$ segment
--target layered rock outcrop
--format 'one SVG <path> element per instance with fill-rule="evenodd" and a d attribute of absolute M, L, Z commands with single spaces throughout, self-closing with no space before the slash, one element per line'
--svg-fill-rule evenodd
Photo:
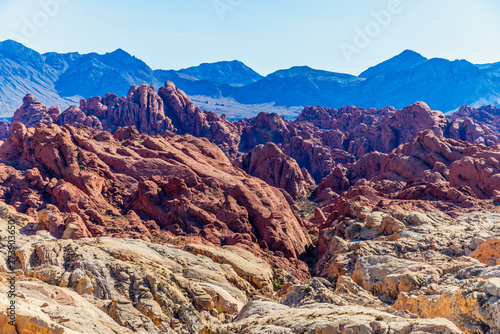
<path fill-rule="evenodd" d="M 32 94 L 27 94 L 23 99 L 23 103 L 21 107 L 16 111 L 10 124 L 9 130 L 11 131 L 16 122 L 20 122 L 24 124 L 28 127 L 34 127 L 39 123 L 48 124 L 52 123 L 58 115 L 56 109 L 50 109 L 43 105 L 42 102 L 35 100 Z"/>
<path fill-rule="evenodd" d="M 232 123 L 210 111 L 204 112 L 194 106 L 191 100 L 171 82 L 167 82 L 157 93 L 151 85 L 133 86 L 126 97 L 119 97 L 113 94 L 82 100 L 79 107 L 71 107 L 61 113 L 58 108 L 48 109 L 30 95 L 26 96 L 22 107 L 17 111 L 10 128 L 18 121 L 33 126 L 40 122 L 47 124 L 53 122 L 59 125 L 83 125 L 113 133 L 120 127 L 135 126 L 142 133 L 162 135 L 166 131 L 182 134 L 191 134 L 197 137 L 205 137 L 220 147 L 235 164 L 241 167 L 242 154 L 249 156 L 251 151 L 258 146 L 273 143 L 289 158 L 296 161 L 299 168 L 307 170 L 317 183 L 343 165 L 355 162 L 370 152 L 389 153 L 401 144 L 408 143 L 422 131 L 430 130 L 437 136 L 490 146 L 500 142 L 494 119 L 495 108 L 476 109 L 464 107 L 454 116 L 447 118 L 441 112 L 431 110 L 424 102 L 417 102 L 400 110 L 388 107 L 379 110 L 358 108 L 351 106 L 335 109 L 306 107 L 296 121 L 287 121 L 277 114 L 261 113 L 254 118 Z M 300 174 L 280 187 L 295 199 L 306 195 L 302 189 L 307 188 Z M 277 187 L 288 175 L 278 174 L 256 171 L 256 176 Z M 274 166 L 274 161 L 268 161 L 269 166 Z"/>
<path fill-rule="evenodd" d="M 488 105 L 476 108 L 464 105 L 456 112 L 450 117 L 455 122 L 464 122 L 468 120 L 469 123 L 474 123 L 479 124 L 480 128 L 475 128 L 480 132 L 489 132 L 493 135 L 497 137 L 500 135 L 500 122 L 499 118 L 500 114 L 500 108 L 494 106 Z M 468 133 L 463 133 L 464 137 Z M 465 140 L 465 138 L 459 138 Z"/>
<path fill-rule="evenodd" d="M 358 306 L 337 306 L 325 304 L 314 304 L 301 308 L 292 308 L 279 304 L 263 301 L 257 301 L 248 304 L 234 323 L 230 325 L 205 327 L 200 333 L 205 334 L 214 334 L 222 332 L 256 334 L 260 333 L 279 334 L 284 333 L 288 334 L 300 332 L 333 333 L 396 333 L 400 334 L 407 333 L 451 333 L 456 334 L 463 333 L 451 322 L 442 318 L 432 319 L 407 319 L 384 312 Z"/>
<path fill-rule="evenodd" d="M 489 129 L 470 120 L 447 119 L 443 113 L 431 110 L 424 102 L 417 102 L 400 110 L 388 107 L 381 110 L 357 108 L 352 106 L 344 107 L 338 110 L 318 107 L 306 107 L 296 121 L 286 121 L 276 114 L 261 113 L 253 119 L 238 122 L 242 130 L 241 142 L 239 148 L 243 152 L 247 152 L 257 145 L 273 142 L 281 148 L 283 152 L 296 160 L 300 167 L 305 167 L 318 182 L 336 168 L 338 164 L 352 163 L 371 152 L 389 153 L 400 145 L 410 142 L 422 131 L 430 130 L 437 136 L 476 143 L 490 146 L 500 142 L 497 136 Z"/>
<path fill-rule="evenodd" d="M 113 331 L 155 333 L 187 333 L 400 332 L 494 333 L 500 330 L 498 280 L 499 250 L 497 205 L 500 198 L 500 149 L 495 108 L 463 108 L 450 118 L 420 102 L 399 110 L 392 108 L 366 110 L 350 106 L 337 110 L 308 106 L 296 121 L 288 121 L 276 114 L 260 113 L 257 117 L 233 123 L 195 107 L 188 97 L 168 81 L 157 93 L 151 86 L 133 86 L 126 98 L 110 94 L 86 100 L 62 112 L 57 108 L 48 109 L 28 95 L 14 118 L 27 123 L 0 124 L 10 136 L 0 147 L 0 199 L 27 216 L 0 207 L 21 222 L 21 242 L 16 245 L 17 271 L 24 292 L 38 284 L 52 296 L 27 291 L 30 301 L 61 304 L 52 294 L 66 294 L 79 302 L 79 295 L 86 296 L 82 314 L 97 317 L 96 332 L 107 333 L 103 324 L 108 320 Z M 72 331 L 89 325 L 71 312 L 80 312 L 77 307 L 64 312 L 51 309 L 41 313 L 30 307 L 19 319 L 24 329 L 37 323 L 37 331 Z"/>
<path fill-rule="evenodd" d="M 0 119 L 0 139 L 3 139 L 8 137 L 10 130 L 10 123 L 5 121 L 1 121 Z"/>
<path fill-rule="evenodd" d="M 40 101 L 36 101 L 30 93 L 24 98 L 22 107 L 17 110 L 10 125 L 10 130 L 18 121 L 29 127 L 34 127 L 40 122 L 46 124 L 55 123 L 59 125 L 71 125 L 76 126 L 80 124 L 114 133 L 118 127 L 135 126 L 139 132 L 149 134 L 163 134 L 167 131 L 183 134 L 190 134 L 200 137 L 205 137 L 221 146 L 223 150 L 229 154 L 236 154 L 235 148 L 239 143 L 239 130 L 235 125 L 212 112 L 204 112 L 197 108 L 188 97 L 171 82 L 167 81 L 164 86 L 157 93 L 151 85 L 132 86 L 126 97 L 119 97 L 114 94 L 107 94 L 103 97 L 94 97 L 87 100 L 82 98 L 79 107 L 72 106 L 61 113 L 58 107 L 47 108 Z M 7 133 L 2 139 L 8 137 Z"/>

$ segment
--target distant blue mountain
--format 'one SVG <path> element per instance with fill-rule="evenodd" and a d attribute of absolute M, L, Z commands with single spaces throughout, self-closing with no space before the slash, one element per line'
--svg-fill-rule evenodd
<path fill-rule="evenodd" d="M 418 53 L 411 50 L 405 50 L 400 54 L 390 59 L 368 69 L 360 74 L 359 77 L 364 78 L 368 78 L 380 75 L 385 75 L 392 72 L 397 72 L 406 70 L 417 66 L 429 60 Z"/>
<path fill-rule="evenodd" d="M 263 77 L 240 61 L 235 60 L 233 61 L 224 61 L 213 63 L 204 63 L 198 66 L 191 67 L 177 71 L 177 73 L 187 75 L 185 76 L 190 76 L 199 80 L 205 80 L 235 86 L 242 86 L 250 84 L 262 79 Z"/>
<path fill-rule="evenodd" d="M 464 104 L 474 105 L 483 104 L 500 105 L 500 63 L 485 65 L 475 65 L 464 60 L 451 61 L 437 58 L 428 59 L 413 51 L 407 50 L 397 56 L 367 70 L 358 77 L 343 74 L 314 70 L 307 67 L 299 67 L 278 71 L 255 83 L 225 92 L 239 102 L 247 104 L 269 102 L 274 102 L 279 105 L 294 106 L 318 105 L 337 108 L 344 105 L 354 105 L 367 108 L 373 107 L 380 108 L 390 105 L 400 109 L 417 101 L 425 101 L 433 108 L 446 112 L 457 109 Z"/>
<path fill-rule="evenodd" d="M 193 75 L 173 70 L 154 70 L 155 78 L 161 82 L 170 81 L 174 82 L 177 86 L 191 96 L 200 95 L 210 97 L 219 98 L 223 96 L 225 88 L 228 85 L 205 79 L 200 79 L 193 76 Z"/>
<path fill-rule="evenodd" d="M 0 116 L 11 116 L 17 107 L 22 104 L 22 97 L 28 93 L 32 93 L 49 104 L 69 105 L 72 101 L 64 98 L 57 94 L 54 84 L 58 76 L 58 71 L 45 63 L 43 56 L 37 52 L 25 47 L 18 43 L 9 40 L 4 42 L 0 42 Z"/>
<path fill-rule="evenodd" d="M 62 96 L 80 96 L 87 97 L 99 95 L 103 95 L 109 91 L 118 95 L 126 95 L 131 86 L 146 83 L 154 85 L 160 84 L 154 77 L 152 69 L 142 61 L 122 50 L 118 49 L 116 51 L 102 55 L 95 53 L 81 55 L 76 53 L 66 54 L 50 53 L 43 55 L 49 64 L 57 64 L 58 67 L 64 69 L 59 76 L 55 84 L 57 92 Z"/>
<path fill-rule="evenodd" d="M 500 100 L 500 90 L 490 79 L 487 74 L 471 63 L 464 60 L 449 61 L 444 59 L 435 58 L 426 61 L 417 66 L 399 71 L 393 71 L 368 78 L 359 88 L 360 106 L 383 107 L 387 105 L 392 105 L 398 108 L 419 101 L 424 101 L 434 109 L 445 111 L 450 111 L 458 108 L 464 104 L 472 105 L 477 103 L 490 104 L 498 104 Z"/>
<path fill-rule="evenodd" d="M 154 72 L 156 79 L 162 82 L 167 81 L 171 81 L 175 83 L 189 95 L 202 95 L 212 97 L 221 97 L 231 90 L 231 87 L 241 87 L 255 82 L 262 79 L 262 76 L 241 62 L 236 60 L 234 61 L 225 61 L 213 63 L 204 63 L 198 66 L 182 69 L 178 71 L 170 70 L 157 70 Z"/>
<path fill-rule="evenodd" d="M 104 55 L 93 53 L 82 55 L 78 53 L 59 54 L 55 53 L 40 54 L 12 40 L 0 42 L 0 115 L 11 115 L 22 102 L 22 97 L 28 93 L 32 93 L 47 105 L 57 105 L 63 107 L 76 103 L 82 97 L 100 96 L 110 92 L 120 95 L 126 95 L 132 85 L 146 83 L 158 86 L 160 82 L 156 80 L 152 69 L 143 62 L 120 49 Z"/>
<path fill-rule="evenodd" d="M 24 94 L 32 93 L 47 105 L 56 105 L 63 107 L 77 103 L 80 99 L 112 93 L 125 96 L 132 85 L 149 84 L 159 87 L 167 80 L 172 81 L 189 95 L 197 95 L 215 98 L 228 97 L 245 104 L 273 103 L 280 106 L 301 106 L 312 105 L 328 107 L 339 107 L 345 105 L 355 105 L 363 107 L 383 107 L 389 105 L 400 108 L 419 100 L 427 102 L 432 108 L 447 112 L 463 105 L 491 104 L 500 105 L 500 63 L 476 65 L 464 60 L 452 61 L 441 59 L 428 59 L 413 51 L 407 50 L 392 58 L 368 69 L 358 76 L 319 70 L 304 66 L 280 70 L 263 77 L 240 61 L 227 61 L 201 65 L 180 70 L 153 70 L 142 61 L 120 49 L 107 54 L 51 53 L 41 54 L 14 41 L 8 40 L 0 43 L 0 117 L 10 117 L 20 105 Z"/>
<path fill-rule="evenodd" d="M 352 91 L 364 80 L 351 75 L 312 69 L 306 66 L 300 67 L 293 67 L 289 69 L 277 71 L 256 82 L 246 86 L 234 89 L 228 91 L 238 102 L 248 104 L 274 102 L 278 105 L 289 106 L 322 105 L 343 105 L 352 101 Z"/>
<path fill-rule="evenodd" d="M 297 106 L 316 105 L 337 108 L 344 105 L 355 105 L 368 108 L 373 107 L 379 108 L 389 105 L 400 108 L 420 100 L 425 101 L 433 108 L 447 112 L 458 108 L 463 104 L 475 105 L 482 104 L 500 105 L 500 63 L 481 65 L 475 65 L 464 60 L 456 61 L 435 58 L 428 59 L 410 49 L 365 71 L 358 77 L 346 74 L 317 70 L 305 66 L 276 71 L 263 78 L 246 85 L 233 81 L 233 85 L 228 85 L 229 81 L 218 80 L 209 75 L 195 77 L 192 73 L 199 73 L 198 68 L 190 68 L 190 71 L 154 71 L 158 81 L 170 80 L 190 95 L 203 95 L 213 97 L 233 97 L 238 103 L 249 104 L 272 103 L 281 106 Z M 217 63 L 208 65 L 215 67 Z"/>

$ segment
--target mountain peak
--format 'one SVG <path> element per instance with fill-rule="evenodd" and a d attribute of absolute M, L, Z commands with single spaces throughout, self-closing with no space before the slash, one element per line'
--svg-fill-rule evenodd
<path fill-rule="evenodd" d="M 129 53 L 124 50 L 120 48 L 119 48 L 114 51 L 107 53 L 109 54 L 121 56 L 128 56 L 130 57 L 131 55 Z"/>
<path fill-rule="evenodd" d="M 38 54 L 38 52 L 34 51 L 20 43 L 15 41 L 11 39 L 8 39 L 0 43 L 0 52 L 8 51 L 13 52 L 33 52 Z"/>
<path fill-rule="evenodd" d="M 211 63 L 203 63 L 198 66 L 190 67 L 177 72 L 188 74 L 200 80 L 207 80 L 223 84 L 227 84 L 237 86 L 247 85 L 263 78 L 263 77 L 239 60 L 234 60 L 230 61 L 222 61 Z"/>
<path fill-rule="evenodd" d="M 28 49 L 24 45 L 18 42 L 11 39 L 6 39 L 8 40 L 0 41 L 0 46 L 5 47 L 11 47 L 24 48 Z"/>
<path fill-rule="evenodd" d="M 289 78 L 293 77 L 300 76 L 311 78 L 316 77 L 316 78 L 320 77 L 337 78 L 348 78 L 357 79 L 357 77 L 349 74 L 339 73 L 322 70 L 312 68 L 304 65 L 305 66 L 294 66 L 288 69 L 279 70 L 272 73 L 268 76 L 280 77 L 284 78 L 288 77 Z"/>
<path fill-rule="evenodd" d="M 408 56 L 414 56 L 422 58 L 426 58 L 419 53 L 410 49 L 406 49 L 398 55 L 395 57 Z"/>
<path fill-rule="evenodd" d="M 392 72 L 400 71 L 412 68 L 421 64 L 428 60 L 427 58 L 416 52 L 412 50 L 407 49 L 397 55 L 391 58 L 362 72 L 359 76 L 364 78 L 368 78 L 386 74 Z"/>
<path fill-rule="evenodd" d="M 0 42 L 0 54 L 5 57 L 9 58 L 13 58 L 17 60 L 32 60 L 40 57 L 39 53 L 27 47 L 20 43 L 9 39 L 4 41 Z"/>
<path fill-rule="evenodd" d="M 131 70 L 135 71 L 139 70 L 148 73 L 152 74 L 152 70 L 146 63 L 122 49 L 119 48 L 114 51 L 103 55 L 97 55 L 98 60 L 108 66 L 117 68 L 124 71 Z"/>

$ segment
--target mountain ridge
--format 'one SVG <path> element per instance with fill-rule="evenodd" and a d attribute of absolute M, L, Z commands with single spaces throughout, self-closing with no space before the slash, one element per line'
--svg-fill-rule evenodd
<path fill-rule="evenodd" d="M 190 96 L 204 96 L 212 98 L 231 98 L 237 103 L 252 105 L 268 103 L 285 107 L 313 105 L 336 108 L 346 105 L 354 105 L 366 108 L 380 108 L 388 105 L 400 108 L 419 100 L 427 101 L 433 108 L 446 112 L 456 110 L 463 104 L 475 106 L 483 104 L 500 105 L 500 63 L 476 65 L 464 60 L 428 59 L 414 51 L 408 50 L 366 70 L 358 76 L 315 69 L 308 66 L 295 66 L 288 69 L 280 69 L 266 76 L 262 76 L 240 61 L 236 60 L 202 64 L 179 70 L 154 70 L 143 61 L 121 49 L 103 54 L 94 53 L 82 54 L 76 52 L 64 53 L 49 52 L 42 54 L 12 40 L 0 42 L 0 116 L 11 117 L 23 96 L 30 92 L 48 104 L 64 107 L 78 103 L 80 99 L 104 95 L 109 92 L 122 96 L 126 96 L 131 85 L 149 84 L 159 89 L 165 81 L 171 81 Z"/>
<path fill-rule="evenodd" d="M 360 74 L 359 77 L 367 78 L 383 74 L 390 72 L 398 71 L 408 69 L 419 65 L 429 59 L 425 57 L 414 51 L 407 49 L 398 55 L 377 65 L 371 67 Z M 394 67 L 398 67 L 395 70 Z"/>

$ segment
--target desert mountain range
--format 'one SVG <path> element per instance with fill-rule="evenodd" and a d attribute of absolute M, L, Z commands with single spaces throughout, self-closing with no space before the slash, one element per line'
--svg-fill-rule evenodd
<path fill-rule="evenodd" d="M 428 59 L 415 52 L 408 50 L 363 72 L 359 76 L 318 70 L 303 66 L 280 70 L 263 77 L 239 61 L 206 64 L 179 70 L 154 70 L 142 61 L 120 49 L 103 55 L 95 53 L 84 54 L 74 53 L 59 54 L 54 52 L 41 54 L 14 41 L 8 40 L 0 43 L 0 117 L 11 117 L 23 96 L 32 93 L 49 105 L 56 105 L 65 108 L 81 99 L 104 95 L 109 92 L 125 97 L 131 85 L 152 84 L 157 90 L 166 81 L 171 81 L 190 96 L 203 96 L 216 99 L 225 98 L 237 103 L 249 105 L 269 103 L 278 106 L 317 106 L 337 108 L 348 105 L 369 108 L 380 108 L 391 106 L 399 109 L 418 101 L 425 101 L 431 108 L 445 112 L 456 110 L 465 104 L 475 106 L 490 104 L 500 106 L 500 63 L 476 65 L 464 60 Z"/>

